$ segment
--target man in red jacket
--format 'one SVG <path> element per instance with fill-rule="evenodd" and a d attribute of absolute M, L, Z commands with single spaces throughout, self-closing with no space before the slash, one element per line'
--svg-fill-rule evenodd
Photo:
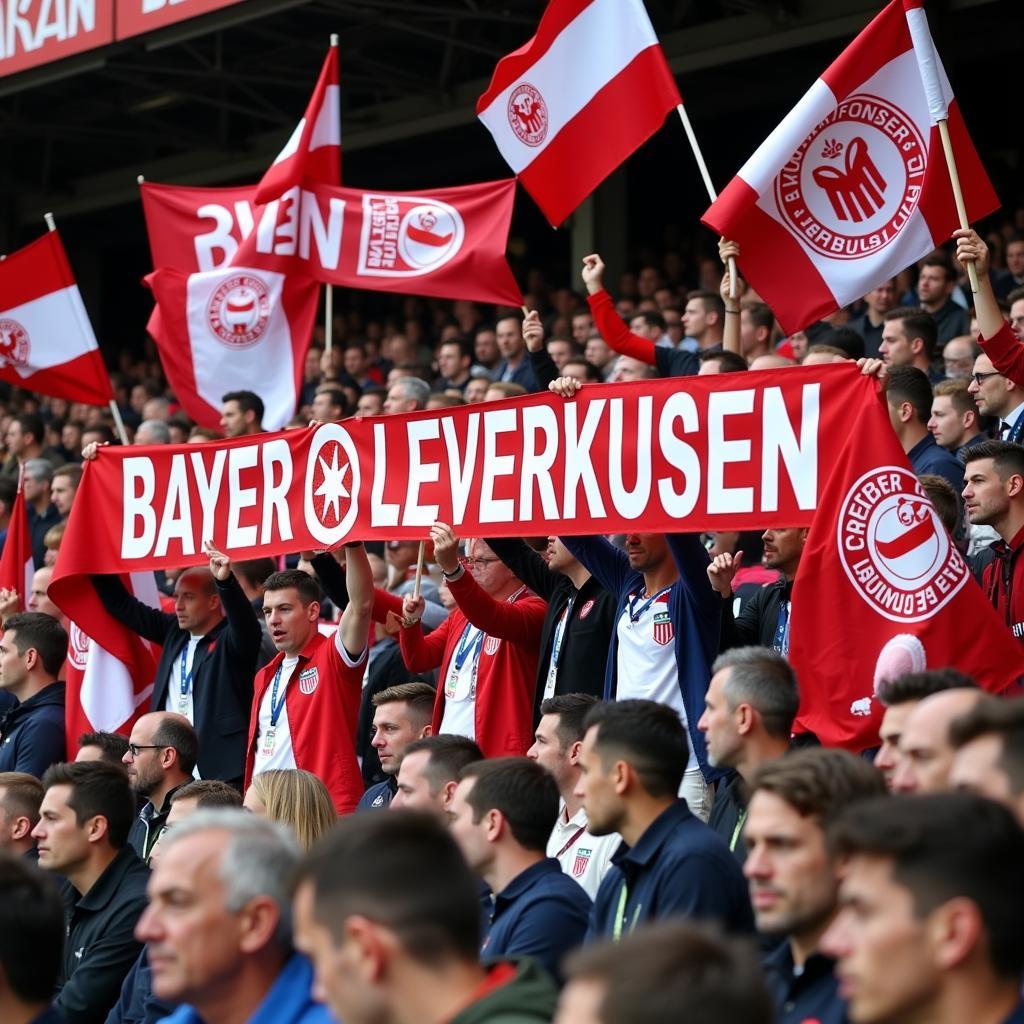
<path fill-rule="evenodd" d="M 314 579 L 299 569 L 273 573 L 265 582 L 263 611 L 278 655 L 256 674 L 247 745 L 245 784 L 247 788 L 254 774 L 270 769 L 300 768 L 312 772 L 324 782 L 340 815 L 354 810 L 364 790 L 354 746 L 373 596 L 372 574 L 363 544 L 346 545 L 346 580 L 350 599 L 334 636 L 326 637 L 319 630 L 320 588 Z"/>
<path fill-rule="evenodd" d="M 436 558 L 457 606 L 446 620 L 427 637 L 418 624 L 424 608 L 423 598 L 405 598 L 403 626 L 399 636 L 403 658 L 410 671 L 421 672 L 441 666 L 433 723 L 433 733 L 454 733 L 475 740 L 486 756 L 525 755 L 533 740 L 533 705 L 540 637 L 547 603 L 532 594 L 481 539 L 472 542 L 468 570 L 458 557 L 459 540 L 448 525 L 438 522 L 430 529 Z"/>

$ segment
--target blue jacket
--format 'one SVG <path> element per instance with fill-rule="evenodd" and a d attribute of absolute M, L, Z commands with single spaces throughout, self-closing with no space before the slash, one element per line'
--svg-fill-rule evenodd
<path fill-rule="evenodd" d="M 721 629 L 721 601 L 707 579 L 708 555 L 696 534 L 667 534 L 666 539 L 681 575 L 670 589 L 668 607 L 675 631 L 674 643 L 681 695 L 686 713 L 690 744 L 705 779 L 710 783 L 724 773 L 708 766 L 705 736 L 696 726 L 705 709 L 705 698 L 711 675 L 711 666 L 718 654 Z M 608 591 L 617 596 L 620 613 L 629 594 L 639 591 L 645 585 L 642 574 L 631 568 L 626 553 L 602 537 L 561 537 L 566 547 Z M 617 630 L 613 624 L 606 667 L 604 697 L 614 701 L 617 691 Z"/>
<path fill-rule="evenodd" d="M 356 811 L 387 809 L 396 793 L 397 787 L 394 777 L 390 776 L 383 781 L 368 788 L 364 793 L 357 806 Z"/>
<path fill-rule="evenodd" d="M 26 772 L 40 778 L 50 765 L 66 759 L 65 731 L 65 683 L 55 682 L 0 716 L 0 772 L 15 771 Z"/>
<path fill-rule="evenodd" d="M 563 873 L 557 860 L 548 856 L 519 874 L 494 898 L 494 906 L 489 927 L 482 942 L 481 955 L 486 960 L 530 956 L 543 966 L 554 979 L 561 983 L 559 964 L 566 953 L 580 945 L 585 937 L 592 904 L 587 894 L 579 884 Z"/>
<path fill-rule="evenodd" d="M 678 799 L 653 821 L 632 849 L 623 843 L 612 857 L 612 864 L 600 887 L 593 907 L 588 940 L 626 935 L 643 922 L 674 917 L 717 920 L 728 931 L 752 934 L 754 926 L 747 886 L 740 867 L 723 840 L 690 812 L 685 800 Z M 624 885 L 627 899 L 621 901 Z"/>
<path fill-rule="evenodd" d="M 144 947 L 125 979 L 118 1001 L 108 1014 L 105 1024 L 151 1024 L 164 1018 L 174 1010 L 175 1004 L 160 1000 L 152 993 L 151 969 L 148 962 L 148 947 Z"/>
<path fill-rule="evenodd" d="M 326 1008 L 312 999 L 313 970 L 309 962 L 302 954 L 295 953 L 288 960 L 263 1000 L 246 1024 L 335 1024 L 334 1019 Z M 185 1004 L 163 1019 L 163 1024 L 219 1024 L 215 1021 L 205 1021 L 192 1006 Z"/>

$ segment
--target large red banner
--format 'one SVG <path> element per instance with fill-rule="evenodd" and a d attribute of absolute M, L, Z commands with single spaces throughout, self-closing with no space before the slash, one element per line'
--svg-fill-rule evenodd
<path fill-rule="evenodd" d="M 238 3 L 241 0 L 118 0 L 116 18 L 116 35 L 119 40 L 150 31 Z"/>
<path fill-rule="evenodd" d="M 114 0 L 0 0 L 0 77 L 12 74 L 113 42 L 114 38 Z"/>

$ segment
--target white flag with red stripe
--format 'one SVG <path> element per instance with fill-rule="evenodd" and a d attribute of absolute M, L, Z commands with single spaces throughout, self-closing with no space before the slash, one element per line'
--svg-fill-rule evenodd
<path fill-rule="evenodd" d="M 20 597 L 18 611 L 26 610 L 35 571 L 32 542 L 22 488 L 20 485 L 13 505 L 6 537 L 0 559 L 0 585 L 3 589 L 16 591 Z"/>
<path fill-rule="evenodd" d="M 47 395 L 90 404 L 105 405 L 113 398 L 111 385 L 84 305 L 58 234 L 51 231 L 41 238 L 9 256 L 0 265 L 0 380 Z"/>
<path fill-rule="evenodd" d="M 305 180 L 334 185 L 341 185 L 341 143 L 339 65 L 337 41 L 333 40 L 305 113 L 286 144 L 264 175 L 257 188 L 255 200 L 257 205 L 264 205 Z"/>
<path fill-rule="evenodd" d="M 959 226 L 948 170 L 943 157 L 938 121 L 947 119 L 969 220 L 978 220 L 1000 205 L 966 130 L 946 74 L 933 45 L 921 0 L 893 0 L 833 63 L 743 167 L 702 219 L 718 233 L 739 243 L 741 271 L 772 308 L 784 329 L 791 333 L 852 302 L 930 252 Z"/>
<path fill-rule="evenodd" d="M 477 114 L 494 137 L 500 152 L 554 227 L 560 224 L 609 175 L 661 126 L 667 113 L 681 103 L 678 89 L 641 0 L 550 0 L 534 38 L 498 63 L 488 90 L 478 99 Z"/>

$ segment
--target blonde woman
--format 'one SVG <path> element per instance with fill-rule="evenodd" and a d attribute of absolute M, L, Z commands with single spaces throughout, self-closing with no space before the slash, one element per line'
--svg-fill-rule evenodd
<path fill-rule="evenodd" d="M 321 780 L 310 772 L 299 769 L 271 769 L 256 775 L 245 795 L 243 806 L 253 813 L 282 823 L 291 828 L 301 848 L 306 851 L 337 822 L 337 814 L 327 789 Z"/>

